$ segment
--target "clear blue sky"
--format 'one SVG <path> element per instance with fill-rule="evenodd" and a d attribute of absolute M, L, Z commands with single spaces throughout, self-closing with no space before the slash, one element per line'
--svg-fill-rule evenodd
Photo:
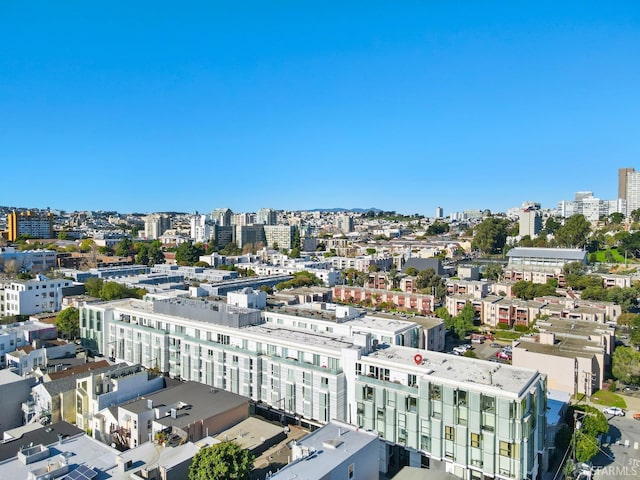
<path fill-rule="evenodd" d="M 449 212 L 473 208 L 503 211 L 530 199 L 550 208 L 580 190 L 591 190 L 604 200 L 617 197 L 617 167 L 640 167 L 640 1 L 378 1 L 304 2 L 24 1 L 0 1 L 0 205 L 77 210 L 117 210 L 121 212 L 190 211 L 227 207 L 238 212 L 263 208 L 290 209 L 371 207 L 432 216 L 437 205 Z"/>

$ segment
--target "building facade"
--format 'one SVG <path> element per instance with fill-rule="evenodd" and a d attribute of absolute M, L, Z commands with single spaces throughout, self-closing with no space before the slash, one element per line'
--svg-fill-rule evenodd
<path fill-rule="evenodd" d="M 544 454 L 545 378 L 536 371 L 448 355 L 410 346 L 388 345 L 379 349 L 371 334 L 358 327 L 348 336 L 330 331 L 331 323 L 323 323 L 325 330 L 308 325 L 287 326 L 278 316 L 265 323 L 260 311 L 244 309 L 215 302 L 176 298 L 151 302 L 132 300 L 87 304 L 80 308 L 81 335 L 88 346 L 115 359 L 157 368 L 173 377 L 200 382 L 251 398 L 258 408 L 273 410 L 303 424 L 324 424 L 334 419 L 378 431 L 386 442 L 381 461 L 388 462 L 398 456 L 409 457 L 412 463 L 439 462 L 449 471 L 462 478 L 503 477 L 518 480 L 536 476 Z M 299 315 L 296 321 L 306 323 L 304 315 Z"/>
<path fill-rule="evenodd" d="M 22 235 L 27 235 L 34 238 L 46 239 L 54 237 L 53 223 L 54 219 L 53 214 L 49 212 L 44 213 L 28 211 L 24 212 L 14 212 L 7 214 L 8 241 L 14 241 Z"/>

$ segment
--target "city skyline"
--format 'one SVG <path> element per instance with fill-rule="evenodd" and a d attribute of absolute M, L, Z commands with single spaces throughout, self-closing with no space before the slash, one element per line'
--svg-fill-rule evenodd
<path fill-rule="evenodd" d="M 505 211 L 531 199 L 548 209 L 586 189 L 601 199 L 617 198 L 617 168 L 635 167 L 640 153 L 637 136 L 640 24 L 640 7 L 630 2 L 536 2 L 525 7 L 503 2 L 324 3 L 319 7 L 282 3 L 275 7 L 249 2 L 239 6 L 195 2 L 176 10 L 167 2 L 111 2 L 108 6 L 35 3 L 2 5 L 0 39 L 7 47 L 0 55 L 0 106 L 0 152 L 5 180 L 0 191 L 0 204 L 71 211 L 90 210 L 146 213 L 168 211 L 189 212 L 228 207 L 235 211 L 373 208 L 432 217 L 437 206 L 446 214 L 471 209 Z"/>

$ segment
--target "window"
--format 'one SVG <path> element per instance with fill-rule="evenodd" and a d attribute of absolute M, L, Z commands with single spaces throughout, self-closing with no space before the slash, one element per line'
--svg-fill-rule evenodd
<path fill-rule="evenodd" d="M 466 406 L 467 404 L 467 391 L 457 390 L 455 392 L 456 405 L 461 406 Z"/>
<path fill-rule="evenodd" d="M 431 400 L 440 400 L 441 398 L 441 386 L 439 385 L 430 384 L 429 391 L 429 395 Z"/>
<path fill-rule="evenodd" d="M 514 450 L 514 445 L 510 443 L 502 441 L 500 441 L 499 444 L 499 454 L 506 457 L 513 458 Z"/>
<path fill-rule="evenodd" d="M 321 377 L 321 387 L 324 388 L 328 388 L 329 386 L 329 381 L 328 377 Z"/>
<path fill-rule="evenodd" d="M 405 400 L 406 411 L 409 412 L 415 413 L 417 410 L 417 397 L 407 396 Z"/>
<path fill-rule="evenodd" d="M 363 399 L 371 401 L 374 397 L 374 391 L 373 387 L 369 386 L 364 386 L 363 389 Z"/>
<path fill-rule="evenodd" d="M 482 395 L 482 400 L 481 409 L 486 412 L 491 412 L 491 413 L 495 412 L 495 398 L 493 397 Z"/>
<path fill-rule="evenodd" d="M 481 437 L 480 434 L 476 433 L 471 433 L 470 441 L 471 447 L 479 448 L 480 446 L 480 441 Z"/>
<path fill-rule="evenodd" d="M 355 468 L 353 463 L 348 466 L 348 479 L 352 479 L 354 478 L 354 474 Z"/>
<path fill-rule="evenodd" d="M 377 408 L 377 418 L 380 420 L 384 420 L 385 416 L 385 410 L 386 409 L 378 407 L 380 408 Z"/>
<path fill-rule="evenodd" d="M 450 426 L 445 426 L 445 439 L 448 440 L 454 441 L 455 439 L 455 431 L 454 427 Z"/>

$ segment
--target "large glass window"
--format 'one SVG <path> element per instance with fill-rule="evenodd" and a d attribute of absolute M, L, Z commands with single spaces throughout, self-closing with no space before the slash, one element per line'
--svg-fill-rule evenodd
<path fill-rule="evenodd" d="M 455 439 L 455 428 L 451 426 L 445 426 L 445 439 L 454 441 Z"/>
<path fill-rule="evenodd" d="M 479 433 L 473 433 L 473 431 L 470 435 L 470 443 L 471 447 L 480 448 L 480 444 L 481 436 Z"/>

